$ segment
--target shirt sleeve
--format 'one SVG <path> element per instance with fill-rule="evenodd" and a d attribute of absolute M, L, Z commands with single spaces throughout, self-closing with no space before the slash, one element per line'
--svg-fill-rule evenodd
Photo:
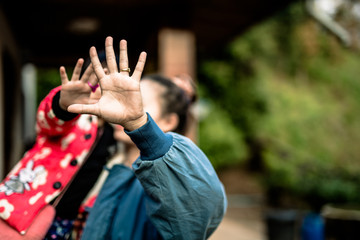
<path fill-rule="evenodd" d="M 136 177 L 138 178 L 149 197 L 147 201 L 147 212 L 151 220 L 164 239 L 207 239 L 215 230 L 220 223 L 225 213 L 227 202 L 224 189 L 215 171 L 210 162 L 203 152 L 190 140 L 180 135 L 173 133 L 163 133 L 149 115 L 149 121 L 142 127 L 132 132 L 127 132 L 128 134 L 141 151 L 140 156 L 133 165 Z"/>
<path fill-rule="evenodd" d="M 64 135 L 70 131 L 71 131 L 80 115 L 76 114 L 70 113 L 61 109 L 59 105 L 59 102 L 61 86 L 60 86 L 50 91 L 50 93 L 43 99 L 38 108 L 37 117 L 36 128 L 38 135 L 43 136 L 59 136 Z"/>
<path fill-rule="evenodd" d="M 62 109 L 60 106 L 59 99 L 60 101 L 60 92 L 62 91 L 58 91 L 54 96 L 52 102 L 52 108 L 55 115 L 55 116 L 61 120 L 65 121 L 69 121 L 72 120 L 80 114 L 72 113 L 71 113 Z"/>

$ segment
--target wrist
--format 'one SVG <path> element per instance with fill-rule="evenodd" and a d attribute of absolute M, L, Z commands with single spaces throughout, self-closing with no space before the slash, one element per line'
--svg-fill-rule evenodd
<path fill-rule="evenodd" d="M 78 116 L 78 114 L 68 112 L 66 109 L 63 109 L 60 104 L 60 91 L 54 95 L 54 96 L 52 100 L 52 104 L 51 106 L 56 117 L 62 120 L 67 121 L 71 120 Z"/>
<path fill-rule="evenodd" d="M 59 101 L 59 106 L 62 110 L 67 111 L 67 107 L 60 102 L 62 101 Z"/>
<path fill-rule="evenodd" d="M 62 110 L 67 111 L 67 107 L 69 106 L 64 105 L 61 100 L 62 98 L 62 94 L 61 89 L 59 92 L 58 105 Z"/>
<path fill-rule="evenodd" d="M 148 120 L 142 127 L 130 132 L 125 130 L 125 132 L 131 139 L 140 151 L 140 156 L 142 160 L 154 160 L 165 155 L 169 150 L 173 143 L 172 134 L 165 134 L 158 126 L 151 117 L 151 115 L 147 114 Z"/>
<path fill-rule="evenodd" d="M 148 119 L 148 117 L 146 113 L 143 113 L 143 115 L 137 119 L 126 122 L 127 123 L 122 126 L 128 131 L 133 131 L 141 127 L 147 123 Z"/>

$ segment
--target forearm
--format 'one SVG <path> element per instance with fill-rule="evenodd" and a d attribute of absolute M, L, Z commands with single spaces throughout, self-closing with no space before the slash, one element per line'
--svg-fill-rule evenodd
<path fill-rule="evenodd" d="M 146 160 L 154 160 L 166 154 L 170 148 L 172 144 L 172 136 L 163 132 L 156 124 L 153 120 L 150 115 L 147 114 L 147 122 L 140 127 L 133 131 L 129 131 L 125 130 L 126 132 L 138 148 L 140 151 L 141 159 Z"/>

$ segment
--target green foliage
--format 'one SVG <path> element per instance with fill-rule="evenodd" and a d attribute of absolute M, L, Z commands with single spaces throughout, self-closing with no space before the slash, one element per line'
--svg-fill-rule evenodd
<path fill-rule="evenodd" d="M 200 124 L 199 139 L 200 137 L 200 147 L 209 157 L 212 163 L 215 168 L 219 168 L 224 167 L 235 164 L 242 163 L 247 156 L 247 150 L 243 138 L 242 132 L 238 129 L 231 123 L 231 119 L 228 113 L 222 109 L 214 103 L 211 103 L 208 107 L 209 112 L 206 120 L 201 121 Z"/>
<path fill-rule="evenodd" d="M 231 116 L 232 125 L 243 131 L 245 135 L 255 135 L 256 127 L 261 119 L 261 115 L 266 111 L 266 107 L 262 97 L 262 87 L 258 85 L 259 81 L 253 77 L 252 79 L 239 76 L 242 72 L 236 69 L 236 63 L 228 64 L 217 61 L 208 61 L 203 64 L 202 71 L 212 77 L 209 80 L 206 84 L 206 88 L 209 92 L 207 94 L 214 98 L 221 108 L 228 112 Z"/>
<path fill-rule="evenodd" d="M 357 103 L 341 100 L 334 94 L 334 90 L 341 91 L 337 86 L 326 85 L 313 83 L 309 86 L 303 78 L 296 79 L 297 85 L 275 76 L 269 76 L 267 83 L 267 88 L 271 97 L 268 101 L 269 113 L 266 117 L 266 124 L 262 126 L 262 136 L 266 141 L 266 147 L 263 152 L 266 165 L 267 173 L 265 180 L 266 186 L 283 190 L 304 198 L 314 207 L 318 207 L 326 202 L 360 202 L 360 197 L 357 193 L 360 189 L 360 180 L 357 176 L 360 170 L 360 165 L 356 159 L 360 153 L 356 146 L 356 142 L 360 141 L 360 126 L 358 122 L 353 120 L 360 115 L 356 108 Z M 348 94 L 346 98 L 356 99 L 356 96 L 351 97 L 349 91 L 344 91 Z M 355 72 L 359 70 L 353 69 L 353 74 L 360 74 Z M 330 65 L 326 68 L 335 68 Z"/>
<path fill-rule="evenodd" d="M 37 105 L 39 105 L 39 104 L 44 97 L 48 94 L 50 90 L 57 86 L 61 85 L 60 75 L 59 74 L 59 70 L 50 68 L 51 69 L 38 69 L 37 78 L 38 83 L 37 84 Z"/>
<path fill-rule="evenodd" d="M 204 87 L 203 97 L 216 99 L 216 103 L 230 120 L 221 126 L 237 130 L 244 137 L 242 142 L 247 148 L 247 155 L 243 155 L 243 161 L 253 161 L 255 155 L 260 154 L 264 172 L 264 185 L 269 191 L 269 196 L 289 196 L 302 199 L 312 207 L 317 208 L 328 202 L 340 203 L 349 202 L 360 203 L 360 160 L 360 148 L 356 147 L 360 139 L 360 81 L 359 54 L 346 49 L 337 42 L 335 38 L 325 31 L 306 14 L 301 4 L 295 3 L 283 12 L 251 29 L 231 43 L 225 50 L 225 57 L 220 60 L 207 59 L 200 66 L 200 82 Z M 254 150 L 252 142 L 261 142 L 261 147 Z M 210 155 L 219 153 L 223 150 L 214 148 Z M 201 126 L 200 131 L 210 131 Z"/>

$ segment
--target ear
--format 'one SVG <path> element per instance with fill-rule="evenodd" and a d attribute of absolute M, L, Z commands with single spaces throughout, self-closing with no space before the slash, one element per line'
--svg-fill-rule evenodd
<path fill-rule="evenodd" d="M 175 113 L 169 113 L 171 114 L 167 114 L 162 120 L 160 128 L 165 132 L 174 131 L 177 127 L 179 123 L 179 119 L 177 114 Z"/>

